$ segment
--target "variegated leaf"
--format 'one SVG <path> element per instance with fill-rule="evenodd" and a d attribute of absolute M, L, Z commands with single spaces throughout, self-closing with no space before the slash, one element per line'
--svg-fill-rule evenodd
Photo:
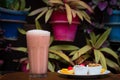
<path fill-rule="evenodd" d="M 42 0 L 45 4 L 49 5 L 49 0 Z"/>
<path fill-rule="evenodd" d="M 57 51 L 55 50 L 49 49 L 50 52 L 56 54 L 68 62 L 72 65 L 74 65 L 74 64 L 68 56 L 61 51 Z"/>
<path fill-rule="evenodd" d="M 75 54 L 76 54 L 77 50 L 72 51 L 69 55 L 70 56 L 71 56 Z"/>
<path fill-rule="evenodd" d="M 49 58 L 59 60 L 61 58 L 57 55 L 52 53 L 49 53 Z"/>
<path fill-rule="evenodd" d="M 41 12 L 35 19 L 35 21 L 36 21 L 46 13 L 49 9 L 47 8 L 45 9 L 43 9 L 45 10 Z"/>
<path fill-rule="evenodd" d="M 24 57 L 26 58 L 21 58 L 19 62 L 20 62 L 20 63 L 24 61 L 28 61 L 28 57 Z"/>
<path fill-rule="evenodd" d="M 107 29 L 99 38 L 96 43 L 95 46 L 97 49 L 101 47 L 104 42 L 105 42 L 108 37 L 110 33 L 111 29 Z"/>
<path fill-rule="evenodd" d="M 81 11 L 76 11 L 76 13 L 81 20 L 83 21 L 83 17 L 81 13 Z"/>
<path fill-rule="evenodd" d="M 85 46 L 78 50 L 79 51 L 75 53 L 72 59 L 73 60 L 77 59 L 78 58 L 82 55 L 86 53 L 90 50 L 92 49 L 92 47 L 88 45 Z"/>
<path fill-rule="evenodd" d="M 100 58 L 100 62 L 103 68 L 107 69 L 107 65 L 105 57 L 103 54 L 104 53 L 99 52 Z"/>
<path fill-rule="evenodd" d="M 76 64 L 80 64 L 84 62 L 84 61 L 90 57 L 90 55 L 88 54 L 84 54 L 86 55 L 83 55 L 76 60 L 75 61 Z"/>
<path fill-rule="evenodd" d="M 51 72 L 55 72 L 55 65 L 53 64 L 49 61 L 48 62 L 48 68 Z"/>
<path fill-rule="evenodd" d="M 76 16 L 76 11 L 72 9 L 71 10 L 73 18 L 77 17 Z"/>
<path fill-rule="evenodd" d="M 50 49 L 57 50 L 76 50 L 80 49 L 76 46 L 70 45 L 54 45 L 56 46 L 51 46 Z"/>
<path fill-rule="evenodd" d="M 67 14 L 67 18 L 70 25 L 72 22 L 72 14 L 70 6 L 67 4 L 65 4 L 65 9 Z"/>
<path fill-rule="evenodd" d="M 89 40 L 91 46 L 94 47 L 94 44 L 92 40 Z"/>
<path fill-rule="evenodd" d="M 95 62 L 98 63 L 99 63 L 101 57 L 100 54 L 103 54 L 98 50 L 94 49 Z"/>
<path fill-rule="evenodd" d="M 27 12 L 31 10 L 31 6 L 29 6 L 29 7 L 24 9 L 24 11 L 28 11 Z"/>
<path fill-rule="evenodd" d="M 88 14 L 84 11 L 80 11 L 81 13 L 81 14 L 87 22 L 91 23 L 91 20 Z"/>
<path fill-rule="evenodd" d="M 81 0 L 77 2 L 79 3 L 78 4 L 84 7 L 89 10 L 89 11 L 93 13 L 93 9 L 87 4 Z"/>
<path fill-rule="evenodd" d="M 30 68 L 30 66 L 28 62 L 26 68 L 28 71 Z"/>
<path fill-rule="evenodd" d="M 111 60 L 107 58 L 106 59 L 107 65 L 112 68 L 116 70 L 116 71 L 120 71 L 120 66 L 118 64 Z"/>
<path fill-rule="evenodd" d="M 73 61 L 79 58 L 79 55 L 77 50 L 76 53 L 72 56 L 71 60 L 72 58 L 72 62 Z"/>
<path fill-rule="evenodd" d="M 59 4 L 64 5 L 63 1 L 61 0 L 49 0 L 49 2 L 55 4 Z"/>
<path fill-rule="evenodd" d="M 87 45 L 91 45 L 91 44 L 88 38 L 86 38 L 86 41 Z"/>
<path fill-rule="evenodd" d="M 94 45 L 96 42 L 96 36 L 94 32 L 91 32 L 90 34 L 90 38 L 93 42 Z"/>
<path fill-rule="evenodd" d="M 112 49 L 105 47 L 106 48 L 102 48 L 99 50 L 107 53 L 111 55 L 118 60 L 118 56 L 119 57 L 116 52 L 115 53 Z"/>
<path fill-rule="evenodd" d="M 42 28 L 38 20 L 35 21 L 36 29 L 42 29 Z"/>
<path fill-rule="evenodd" d="M 34 10 L 31 12 L 30 12 L 28 16 L 32 16 L 42 12 L 47 9 L 48 9 L 48 7 L 44 7 L 42 8 L 41 8 Z"/>
<path fill-rule="evenodd" d="M 45 17 L 45 22 L 47 23 L 51 16 L 53 11 L 53 9 L 49 9 L 46 14 Z"/>
<path fill-rule="evenodd" d="M 50 39 L 50 45 L 49 46 L 53 43 L 54 39 L 54 38 L 51 34 Z"/>
<path fill-rule="evenodd" d="M 21 34 L 26 35 L 26 31 L 24 29 L 20 28 L 18 28 L 18 30 Z"/>
<path fill-rule="evenodd" d="M 27 53 L 27 48 L 23 47 L 11 47 L 12 51 L 13 50 L 19 51 Z"/>

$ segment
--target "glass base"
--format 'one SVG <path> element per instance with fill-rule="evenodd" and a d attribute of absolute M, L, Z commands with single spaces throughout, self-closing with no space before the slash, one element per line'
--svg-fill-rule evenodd
<path fill-rule="evenodd" d="M 34 78 L 42 78 L 47 77 L 47 74 L 30 74 L 29 77 Z"/>

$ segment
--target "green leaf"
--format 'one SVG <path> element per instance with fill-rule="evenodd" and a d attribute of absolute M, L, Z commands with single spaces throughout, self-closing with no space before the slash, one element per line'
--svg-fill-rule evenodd
<path fill-rule="evenodd" d="M 12 10 L 19 10 L 20 5 L 18 1 L 16 1 L 12 4 L 14 5 L 14 9 Z"/>
<path fill-rule="evenodd" d="M 20 10 L 24 10 L 26 5 L 26 1 L 24 0 L 20 0 Z"/>
<path fill-rule="evenodd" d="M 45 4 L 49 5 L 49 0 L 42 0 Z"/>
<path fill-rule="evenodd" d="M 72 61 L 73 61 L 79 58 L 80 57 L 78 53 L 78 51 L 75 53 L 74 54 L 72 57 Z"/>
<path fill-rule="evenodd" d="M 76 52 L 73 57 L 72 60 L 74 60 L 78 58 L 82 55 L 86 53 L 90 50 L 92 49 L 92 47 L 88 45 L 87 45 L 83 47 Z"/>
<path fill-rule="evenodd" d="M 18 30 L 21 34 L 26 35 L 26 31 L 24 29 L 20 28 L 18 28 Z"/>
<path fill-rule="evenodd" d="M 30 68 L 30 66 L 28 62 L 26 68 L 28 71 Z"/>
<path fill-rule="evenodd" d="M 54 38 L 51 34 L 50 39 L 50 45 L 53 43 L 54 39 Z"/>
<path fill-rule="evenodd" d="M 101 56 L 100 57 L 101 52 L 98 50 L 94 49 L 95 62 L 98 63 L 99 63 Z"/>
<path fill-rule="evenodd" d="M 105 57 L 102 52 L 99 52 L 100 58 L 100 62 L 103 68 L 107 69 L 107 65 Z"/>
<path fill-rule="evenodd" d="M 67 18 L 70 25 L 72 22 L 72 14 L 71 9 L 69 5 L 65 3 L 65 9 L 67 14 Z"/>
<path fill-rule="evenodd" d="M 49 9 L 46 14 L 45 17 L 45 22 L 47 23 L 51 16 L 53 11 L 53 9 Z"/>
<path fill-rule="evenodd" d="M 88 38 L 86 38 L 86 44 L 91 46 L 91 44 Z"/>
<path fill-rule="evenodd" d="M 61 58 L 57 55 L 52 53 L 49 53 L 49 58 L 59 60 Z"/>
<path fill-rule="evenodd" d="M 43 11 L 35 18 L 35 22 L 36 21 L 40 18 L 46 13 L 48 13 L 46 12 L 50 9 L 46 8 L 45 7 L 44 11 Z"/>
<path fill-rule="evenodd" d="M 29 7 L 24 9 L 24 11 L 28 11 L 27 12 L 31 10 L 31 6 L 29 6 Z"/>
<path fill-rule="evenodd" d="M 36 29 L 42 29 L 42 28 L 38 20 L 35 21 Z"/>
<path fill-rule="evenodd" d="M 82 63 L 90 57 L 90 55 L 88 54 L 84 54 L 86 55 L 83 55 L 76 60 L 75 61 L 76 64 L 81 64 Z"/>
<path fill-rule="evenodd" d="M 78 47 L 71 45 L 54 45 L 56 46 L 51 46 L 50 49 L 57 50 L 75 50 L 80 49 Z"/>
<path fill-rule="evenodd" d="M 63 1 L 61 0 L 49 0 L 49 2 L 55 4 L 59 4 L 64 5 Z"/>
<path fill-rule="evenodd" d="M 74 55 L 77 51 L 78 50 L 76 50 L 72 51 L 69 55 L 70 56 Z"/>
<path fill-rule="evenodd" d="M 90 34 L 90 38 L 93 43 L 93 46 L 96 42 L 96 36 L 94 32 L 91 32 Z"/>
<path fill-rule="evenodd" d="M 82 6 L 88 10 L 93 13 L 93 11 L 91 7 L 83 1 L 81 0 L 76 2 L 78 3 L 78 4 Z"/>
<path fill-rule="evenodd" d="M 73 9 L 71 9 L 72 15 L 74 19 L 76 16 L 76 11 Z"/>
<path fill-rule="evenodd" d="M 91 21 L 89 16 L 85 11 L 81 11 L 80 10 L 81 14 L 87 22 L 91 23 Z"/>
<path fill-rule="evenodd" d="M 61 51 L 57 51 L 55 50 L 49 49 L 50 52 L 56 54 L 68 62 L 72 65 L 74 65 L 74 64 L 68 56 Z"/>
<path fill-rule="evenodd" d="M 21 62 L 29 60 L 28 59 L 28 57 L 23 57 L 25 58 L 20 58 L 19 62 L 21 63 Z"/>
<path fill-rule="evenodd" d="M 83 17 L 81 13 L 81 11 L 76 11 L 76 13 L 81 20 L 83 21 Z"/>
<path fill-rule="evenodd" d="M 95 49 L 96 47 L 97 49 L 101 47 L 104 42 L 105 42 L 108 37 L 110 33 L 111 29 L 107 29 L 100 37 L 97 41 L 95 45 Z"/>
<path fill-rule="evenodd" d="M 12 51 L 13 50 L 19 51 L 27 53 L 27 48 L 23 47 L 11 47 Z"/>
<path fill-rule="evenodd" d="M 99 50 L 107 53 L 111 55 L 118 60 L 118 56 L 119 57 L 116 52 L 115 53 L 112 49 L 105 47 L 106 48 L 102 48 Z"/>
<path fill-rule="evenodd" d="M 47 11 L 45 10 L 49 8 L 48 7 L 45 7 L 41 8 L 31 11 L 28 16 L 33 16 L 44 11 Z"/>
<path fill-rule="evenodd" d="M 55 65 L 53 64 L 49 61 L 48 62 L 48 69 L 52 72 L 56 72 L 54 71 L 55 69 Z"/>
<path fill-rule="evenodd" d="M 113 61 L 107 58 L 106 59 L 107 65 L 112 68 L 116 70 L 116 71 L 120 71 L 120 66 Z"/>

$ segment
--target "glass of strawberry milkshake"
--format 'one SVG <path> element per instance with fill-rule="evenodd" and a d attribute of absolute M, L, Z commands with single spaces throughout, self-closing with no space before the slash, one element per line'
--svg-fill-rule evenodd
<path fill-rule="evenodd" d="M 48 51 L 50 43 L 50 32 L 48 31 L 42 30 L 38 30 L 34 29 L 36 30 L 31 30 L 27 31 L 26 35 L 27 45 L 28 53 L 30 68 L 30 77 L 45 77 L 47 76 L 48 58 Z"/>

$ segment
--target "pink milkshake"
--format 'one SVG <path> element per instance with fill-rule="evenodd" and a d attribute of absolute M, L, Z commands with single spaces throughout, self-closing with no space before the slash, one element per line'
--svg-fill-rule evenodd
<path fill-rule="evenodd" d="M 48 60 L 48 51 L 50 39 L 50 32 L 43 30 L 29 30 L 27 33 L 26 38 L 27 36 L 27 44 L 28 52 L 30 67 L 30 76 L 33 77 L 45 77 L 47 72 Z"/>

